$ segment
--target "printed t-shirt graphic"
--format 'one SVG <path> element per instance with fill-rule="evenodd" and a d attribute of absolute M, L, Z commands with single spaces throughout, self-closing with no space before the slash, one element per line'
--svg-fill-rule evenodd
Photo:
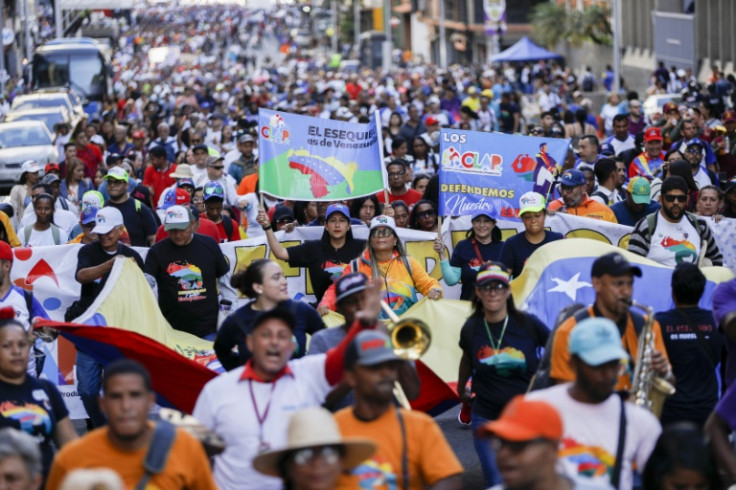
<path fill-rule="evenodd" d="M 186 261 L 182 262 L 177 261 L 169 264 L 167 268 L 167 273 L 171 276 L 177 279 L 179 288 L 178 293 L 178 301 L 183 302 L 197 301 L 205 299 L 206 288 L 203 287 L 203 281 L 202 272 L 200 268 Z"/>

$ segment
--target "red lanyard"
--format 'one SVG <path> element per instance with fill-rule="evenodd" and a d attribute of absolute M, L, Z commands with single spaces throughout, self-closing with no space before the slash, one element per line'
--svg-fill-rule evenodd
<path fill-rule="evenodd" d="M 250 395 L 253 407 L 259 426 L 259 441 L 258 454 L 270 450 L 270 444 L 269 444 L 263 440 L 263 426 L 268 415 L 273 394 L 275 387 L 275 381 L 271 382 L 271 389 L 265 409 L 262 415 L 259 412 L 258 405 L 257 405 L 252 387 L 252 380 L 249 380 L 249 387 Z"/>

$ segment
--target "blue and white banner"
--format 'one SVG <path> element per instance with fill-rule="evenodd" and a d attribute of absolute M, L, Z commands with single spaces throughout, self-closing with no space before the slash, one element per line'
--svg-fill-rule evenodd
<path fill-rule="evenodd" d="M 536 191 L 549 199 L 553 197 L 553 184 L 562 166 L 570 143 L 570 139 L 543 138 L 528 136 L 446 129 L 440 131 L 440 144 L 441 160 L 439 172 L 440 186 L 439 213 L 443 216 L 455 216 L 471 214 L 477 211 L 491 211 L 494 207 L 501 217 L 514 218 L 518 209 L 518 198 L 528 191 Z"/>

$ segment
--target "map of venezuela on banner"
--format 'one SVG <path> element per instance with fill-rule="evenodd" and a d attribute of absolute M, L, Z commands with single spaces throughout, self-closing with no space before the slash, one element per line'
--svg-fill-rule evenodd
<path fill-rule="evenodd" d="M 519 197 L 529 191 L 539 192 L 548 199 L 552 197 L 552 185 L 563 163 L 570 143 L 569 139 L 542 138 L 528 136 L 446 129 L 440 131 L 440 147 L 441 159 L 439 172 L 440 184 L 439 213 L 444 216 L 460 216 L 494 208 L 504 217 L 511 218 L 516 216 Z"/>
<path fill-rule="evenodd" d="M 349 199 L 374 194 L 383 188 L 382 157 L 378 138 L 381 134 L 373 117 L 370 124 L 357 124 L 259 109 L 259 181 L 260 191 L 282 199 L 331 201 Z"/>

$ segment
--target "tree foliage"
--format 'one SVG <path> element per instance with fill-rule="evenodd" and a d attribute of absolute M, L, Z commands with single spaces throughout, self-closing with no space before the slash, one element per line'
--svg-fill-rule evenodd
<path fill-rule="evenodd" d="M 553 49 L 560 41 L 564 40 L 578 47 L 585 42 L 591 42 L 598 44 L 610 45 L 612 40 L 612 30 L 610 22 L 610 11 L 607 7 L 596 5 L 588 7 L 583 11 L 569 10 L 550 2 L 545 2 L 535 6 L 530 17 L 532 25 L 532 37 L 535 41 L 549 49 Z"/>

